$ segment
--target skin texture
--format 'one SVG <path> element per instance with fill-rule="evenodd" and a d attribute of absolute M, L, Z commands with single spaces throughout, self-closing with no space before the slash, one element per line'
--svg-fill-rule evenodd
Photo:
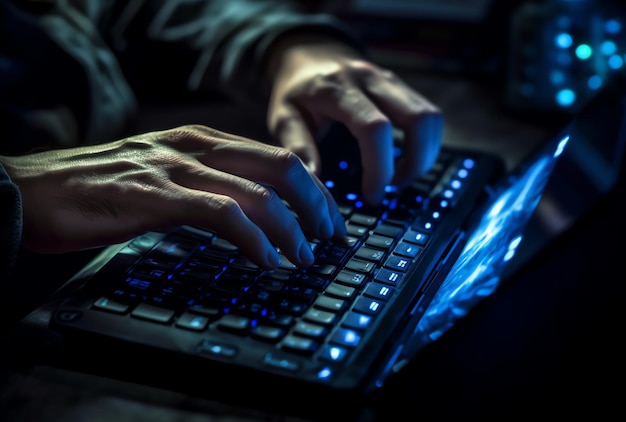
<path fill-rule="evenodd" d="M 401 188 L 411 180 L 429 169 L 434 163 L 441 146 L 443 119 L 439 109 L 401 80 L 393 73 L 363 59 L 360 54 L 343 44 L 307 35 L 296 35 L 277 42 L 270 60 L 268 73 L 275 79 L 269 106 L 268 121 L 270 132 L 284 147 L 300 156 L 312 172 L 319 175 L 321 161 L 315 141 L 331 121 L 344 123 L 359 143 L 363 168 L 362 190 L 365 200 L 373 205 L 383 200 L 385 187 L 390 184 Z M 394 164 L 393 155 L 393 127 L 404 133 L 404 152 Z"/>
<path fill-rule="evenodd" d="M 273 243 L 294 263 L 308 267 L 314 260 L 305 235 L 294 215 L 283 202 L 282 197 L 291 205 L 308 234 L 321 239 L 345 237 L 345 226 L 332 197 L 317 177 L 311 174 L 296 155 L 284 149 L 201 126 L 186 126 L 170 130 L 148 133 L 101 145 L 43 152 L 17 157 L 0 157 L 2 163 L 22 192 L 23 210 L 23 244 L 36 252 L 58 253 L 125 241 L 147 231 L 164 231 L 183 224 L 214 230 L 237 246 L 249 257 L 263 267 L 273 268 L 279 264 L 279 257 Z"/>
<path fill-rule="evenodd" d="M 148 231 L 166 231 L 180 225 L 190 225 L 212 230 L 238 247 L 252 260 L 264 268 L 276 268 L 281 262 L 277 248 L 294 264 L 304 267 L 311 265 L 314 259 L 305 235 L 323 239 L 343 239 L 346 235 L 345 225 L 336 203 L 318 178 L 322 161 L 315 142 L 333 120 L 345 124 L 358 141 L 364 169 L 362 182 L 363 196 L 368 203 L 377 204 L 382 200 L 386 185 L 403 186 L 433 164 L 440 148 L 443 122 L 440 110 L 389 71 L 365 60 L 353 49 L 337 41 L 308 34 L 292 34 L 277 40 L 267 56 L 267 74 L 271 87 L 267 118 L 269 129 L 281 148 L 201 126 L 189 126 L 142 134 L 106 144 L 42 152 L 16 157 L 0 157 L 0 161 L 21 191 L 23 215 L 22 245 L 36 252 L 59 253 L 122 242 Z M 393 158 L 393 128 L 404 132 L 404 151 L 398 159 Z"/>

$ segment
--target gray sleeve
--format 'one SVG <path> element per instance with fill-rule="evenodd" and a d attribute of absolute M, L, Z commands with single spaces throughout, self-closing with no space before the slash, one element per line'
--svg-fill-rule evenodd
<path fill-rule="evenodd" d="M 267 98 L 268 90 L 262 70 L 262 60 L 269 45 L 279 36 L 289 31 L 308 31 L 333 35 L 355 46 L 360 45 L 348 28 L 331 15 L 308 13 L 297 1 L 257 0 L 180 0 L 158 1 L 132 0 L 126 2 L 111 28 L 112 45 L 129 56 L 134 40 L 144 35 L 144 41 L 140 45 L 145 58 L 146 51 L 154 51 L 155 68 L 174 79 L 185 78 L 185 87 L 191 91 L 214 91 L 240 100 L 255 101 Z M 146 47 L 145 42 L 152 43 Z"/>

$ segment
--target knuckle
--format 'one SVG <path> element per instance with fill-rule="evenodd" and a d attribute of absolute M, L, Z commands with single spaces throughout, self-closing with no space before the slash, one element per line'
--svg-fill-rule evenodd
<path fill-rule="evenodd" d="M 336 98 L 340 97 L 345 89 L 347 76 L 340 70 L 334 70 L 329 72 L 317 74 L 308 81 L 306 88 L 307 96 L 314 98 L 326 98 L 324 97 Z"/>
<path fill-rule="evenodd" d="M 274 152 L 274 161 L 280 173 L 285 177 L 292 177 L 305 169 L 300 159 L 297 154 L 292 151 L 285 149 L 281 148 L 277 148 Z"/>
<path fill-rule="evenodd" d="M 357 60 L 350 63 L 350 70 L 356 75 L 360 77 L 365 77 L 376 76 L 380 74 L 380 70 L 372 64 L 362 60 Z"/>
<path fill-rule="evenodd" d="M 240 216 L 242 211 L 237 201 L 230 197 L 222 195 L 210 195 L 207 201 L 209 207 L 215 210 L 216 214 L 220 216 L 220 219 L 224 219 L 225 221 L 229 221 Z"/>
<path fill-rule="evenodd" d="M 263 208 L 267 208 L 271 206 L 279 199 L 277 194 L 274 190 L 262 185 L 257 183 L 251 182 L 249 188 L 251 192 L 255 198 L 255 203 L 259 204 Z"/>
<path fill-rule="evenodd" d="M 367 133 L 378 133 L 391 131 L 393 129 L 393 125 L 390 119 L 386 117 L 377 111 L 373 111 L 368 115 L 364 117 L 363 128 Z"/>

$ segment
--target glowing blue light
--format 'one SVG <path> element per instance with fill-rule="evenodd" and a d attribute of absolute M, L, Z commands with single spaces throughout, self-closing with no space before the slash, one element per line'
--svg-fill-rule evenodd
<path fill-rule="evenodd" d="M 616 70 L 621 68 L 624 64 L 624 60 L 621 56 L 617 55 L 614 55 L 609 58 L 608 62 L 608 66 L 612 69 Z"/>
<path fill-rule="evenodd" d="M 569 135 L 567 135 L 560 141 L 559 142 L 559 143 L 556 150 L 555 149 L 554 157 L 557 157 L 561 155 L 564 149 L 570 138 Z"/>
<path fill-rule="evenodd" d="M 341 161 L 338 166 L 339 166 L 340 169 L 344 170 L 348 168 L 348 162 L 344 161 Z"/>
<path fill-rule="evenodd" d="M 346 199 L 350 201 L 353 201 L 357 199 L 358 197 L 358 195 L 354 193 L 349 193 L 347 194 L 346 195 Z"/>
<path fill-rule="evenodd" d="M 204 321 L 204 318 L 199 316 L 193 318 L 190 325 L 193 327 L 197 328 L 201 327 Z"/>
<path fill-rule="evenodd" d="M 440 218 L 441 214 L 437 211 L 434 211 L 432 215 L 433 218 L 436 219 Z"/>
<path fill-rule="evenodd" d="M 443 194 L 444 197 L 449 199 L 453 197 L 454 194 L 452 190 L 447 189 L 447 190 L 444 191 Z"/>
<path fill-rule="evenodd" d="M 345 355 L 346 351 L 343 349 L 339 347 L 332 347 L 330 350 L 329 355 L 332 360 L 336 361 L 341 359 Z"/>
<path fill-rule="evenodd" d="M 510 242 L 509 249 L 515 249 L 518 247 L 522 240 L 522 236 L 517 236 Z"/>
<path fill-rule="evenodd" d="M 616 34 L 620 32 L 621 30 L 621 24 L 618 20 L 614 19 L 611 19 L 606 21 L 604 25 L 605 29 L 606 32 L 612 34 Z"/>
<path fill-rule="evenodd" d="M 344 338 L 343 340 L 348 344 L 356 345 L 360 341 L 360 337 L 356 332 L 351 330 L 347 330 L 345 333 Z"/>
<path fill-rule="evenodd" d="M 432 224 L 430 222 L 426 222 L 424 225 L 424 227 L 426 230 L 430 230 L 432 228 Z"/>
<path fill-rule="evenodd" d="M 513 258 L 513 257 L 515 254 L 515 250 L 507 250 L 503 258 L 503 261 L 506 262 Z"/>
<path fill-rule="evenodd" d="M 515 254 L 517 248 L 521 242 L 522 240 L 522 236 L 517 236 L 513 239 L 512 239 L 504 256 L 503 259 L 506 262 L 513 258 Z"/>
<path fill-rule="evenodd" d="M 469 174 L 467 170 L 465 169 L 459 169 L 457 173 L 457 176 L 462 179 L 466 178 L 468 175 Z"/>
<path fill-rule="evenodd" d="M 327 188 L 332 189 L 335 185 L 334 181 L 330 180 L 327 180 L 325 183 L 325 185 Z"/>
<path fill-rule="evenodd" d="M 385 185 L 385 192 L 390 193 L 397 192 L 399 187 L 391 185 L 387 185 L 386 187 Z"/>
<path fill-rule="evenodd" d="M 564 89 L 557 92 L 556 97 L 556 101 L 559 105 L 564 106 L 568 106 L 572 104 L 576 101 L 576 93 L 573 91 L 569 89 Z"/>
<path fill-rule="evenodd" d="M 332 370 L 329 368 L 323 368 L 317 374 L 319 379 L 328 379 L 332 374 Z"/>
<path fill-rule="evenodd" d="M 357 201 L 356 203 L 355 201 L 355 207 L 358 208 L 362 208 L 364 205 L 365 204 L 361 201 Z"/>
<path fill-rule="evenodd" d="M 475 164 L 474 160 L 468 158 L 463 161 L 463 166 L 468 169 L 469 169 L 473 168 Z"/>
<path fill-rule="evenodd" d="M 602 53 L 608 56 L 609 55 L 615 54 L 617 50 L 617 46 L 616 46 L 615 42 L 611 41 L 612 40 L 607 40 L 602 43 L 600 48 Z"/>
<path fill-rule="evenodd" d="M 602 79 L 601 77 L 597 75 L 593 75 L 588 79 L 587 84 L 590 89 L 595 90 L 599 89 L 602 85 Z"/>
<path fill-rule="evenodd" d="M 593 52 L 593 49 L 587 44 L 580 44 L 576 49 L 576 55 L 579 59 L 584 60 L 588 59 L 592 56 Z"/>
<path fill-rule="evenodd" d="M 418 242 L 418 243 L 422 241 L 424 239 L 424 235 L 421 233 L 417 233 L 414 238 L 414 240 Z"/>
<path fill-rule="evenodd" d="M 568 48 L 572 45 L 573 41 L 571 35 L 567 33 L 559 33 L 555 38 L 555 43 L 557 47 L 564 48 Z"/>
<path fill-rule="evenodd" d="M 443 208 L 447 208 L 449 204 L 448 201 L 444 200 L 443 199 L 440 203 L 440 207 Z"/>
<path fill-rule="evenodd" d="M 367 327 L 369 324 L 371 320 L 371 317 L 366 315 L 362 315 L 358 318 L 357 325 L 359 325 L 361 327 Z"/>
<path fill-rule="evenodd" d="M 459 189 L 461 186 L 462 185 L 460 181 L 455 179 L 451 181 L 451 187 L 454 189 Z"/>

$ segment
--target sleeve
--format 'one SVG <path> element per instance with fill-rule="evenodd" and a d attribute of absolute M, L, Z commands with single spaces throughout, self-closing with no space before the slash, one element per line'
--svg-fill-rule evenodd
<path fill-rule="evenodd" d="M 0 211 L 0 234 L 1 238 L 0 249 L 0 274 L 4 280 L 15 262 L 21 241 L 22 224 L 21 196 L 18 188 L 11 180 L 2 165 L 0 165 L 0 204 L 2 204 Z"/>
<path fill-rule="evenodd" d="M 263 60 L 268 47 L 279 37 L 289 31 L 304 31 L 336 37 L 361 49 L 360 43 L 348 27 L 331 15 L 310 12 L 296 1 L 256 0 L 179 0 L 157 1 L 136 0 L 123 2 L 125 6 L 116 12 L 110 33 L 112 46 L 120 53 L 127 68 L 130 79 L 144 84 L 144 90 L 152 90 L 169 82 L 179 80 L 183 82 L 187 91 L 217 93 L 240 100 L 256 102 L 266 99 L 269 89 L 263 66 Z M 141 68 L 140 75 L 131 74 Z"/>

